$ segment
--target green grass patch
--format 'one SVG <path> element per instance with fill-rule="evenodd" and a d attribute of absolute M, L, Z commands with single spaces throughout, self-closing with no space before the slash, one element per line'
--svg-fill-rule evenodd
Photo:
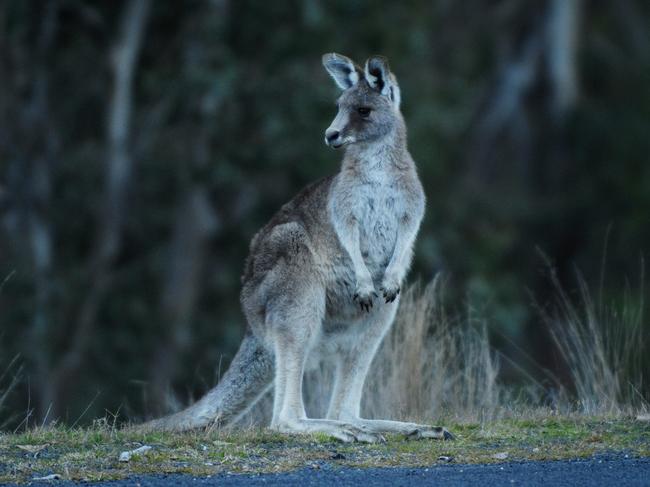
<path fill-rule="evenodd" d="M 33 430 L 20 434 L 0 434 L 0 482 L 26 482 L 33 478 L 55 473 L 66 479 L 91 481 L 117 479 L 139 474 L 184 473 L 195 475 L 212 475 L 220 473 L 256 473 L 285 471 L 303 467 L 319 468 L 324 462 L 349 467 L 409 466 L 429 466 L 444 462 L 440 457 L 451 457 L 454 463 L 488 463 L 523 460 L 552 460 L 586 457 L 601 453 L 625 453 L 636 456 L 650 456 L 650 423 L 624 418 L 547 417 L 533 420 L 511 419 L 483 423 L 448 424 L 449 429 L 458 437 L 455 441 L 426 440 L 410 441 L 398 436 L 389 436 L 385 444 L 342 444 L 322 435 L 304 436 L 287 436 L 264 429 L 256 429 L 227 432 L 200 432 L 180 434 L 158 433 L 140 433 L 103 428 L 87 429 L 68 429 L 60 427 Z M 149 445 L 152 449 L 126 462 L 119 462 L 119 453 Z"/>

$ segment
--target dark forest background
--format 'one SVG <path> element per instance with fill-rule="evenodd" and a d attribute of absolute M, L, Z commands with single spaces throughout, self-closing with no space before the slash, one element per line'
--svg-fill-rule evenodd
<path fill-rule="evenodd" d="M 239 278 L 250 239 L 278 208 L 308 182 L 337 171 L 340 155 L 323 145 L 323 133 L 335 113 L 336 88 L 320 65 L 321 54 L 335 50 L 362 62 L 371 54 L 387 55 L 401 85 L 410 146 L 428 197 L 427 212 L 417 245 L 411 280 L 429 280 L 440 271 L 446 276 L 446 295 L 460 313 L 470 313 L 487 322 L 494 347 L 503 355 L 502 380 L 516 384 L 520 371 L 542 378 L 546 369 L 563 378 L 567 372 L 536 309 L 553 299 L 552 272 L 573 297 L 580 273 L 601 303 L 632 301 L 642 307 L 643 258 L 650 246 L 650 3 L 643 0 L 413 0 L 401 2 L 358 0 L 255 1 L 251 0 L 172 1 L 4 0 L 0 2 L 0 372 L 6 385 L 19 376 L 0 413 L 0 425 L 15 426 L 26 418 L 85 423 L 107 411 L 130 419 L 162 413 L 194 398 L 216 382 L 238 346 L 245 324 L 238 304 Z"/>

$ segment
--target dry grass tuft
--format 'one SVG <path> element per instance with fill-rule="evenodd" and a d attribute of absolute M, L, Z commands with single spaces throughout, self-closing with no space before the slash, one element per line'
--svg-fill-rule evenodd
<path fill-rule="evenodd" d="M 363 409 L 367 416 L 401 419 L 419 419 L 453 415 L 457 418 L 472 419 L 494 415 L 500 403 L 501 391 L 497 382 L 498 362 L 490 347 L 485 324 L 470 317 L 466 319 L 451 318 L 445 310 L 442 280 L 438 277 L 423 288 L 419 283 L 409 288 L 404 294 L 395 324 L 384 341 L 376 357 L 366 384 Z"/>
<path fill-rule="evenodd" d="M 574 396 L 579 411 L 585 414 L 625 414 L 648 410 L 648 404 L 643 395 L 643 371 L 646 348 L 644 343 L 643 286 L 636 301 L 627 293 L 621 306 L 606 306 L 601 300 L 594 302 L 585 281 L 578 275 L 579 297 L 577 304 L 573 302 L 560 284 L 555 274 L 551 272 L 551 279 L 556 292 L 556 300 L 551 311 L 542 311 L 543 320 L 549 327 L 555 342 L 568 366 L 573 384 L 574 394 L 567 394 L 568 398 Z"/>

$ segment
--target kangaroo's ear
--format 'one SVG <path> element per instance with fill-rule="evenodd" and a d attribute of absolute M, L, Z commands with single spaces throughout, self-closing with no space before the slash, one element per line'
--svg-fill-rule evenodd
<path fill-rule="evenodd" d="M 344 90 L 349 88 L 357 84 L 359 80 L 361 70 L 352 60 L 345 56 L 335 53 L 327 53 L 322 56 L 322 64 L 339 87 Z"/>
<path fill-rule="evenodd" d="M 365 78 L 370 87 L 376 90 L 382 94 L 390 98 L 394 105 L 399 108 L 401 100 L 400 90 L 395 76 L 390 70 L 387 59 L 382 56 L 374 56 L 366 60 L 364 72 Z"/>

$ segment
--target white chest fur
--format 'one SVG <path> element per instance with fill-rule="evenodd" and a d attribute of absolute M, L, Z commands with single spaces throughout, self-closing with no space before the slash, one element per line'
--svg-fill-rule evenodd
<path fill-rule="evenodd" d="M 407 195 L 399 183 L 399 177 L 390 168 L 378 163 L 370 166 L 354 180 L 348 182 L 348 188 L 347 208 L 357 224 L 359 233 L 359 245 L 363 259 L 374 279 L 380 279 L 391 257 L 398 237 L 399 227 L 399 221 L 407 211 Z"/>

